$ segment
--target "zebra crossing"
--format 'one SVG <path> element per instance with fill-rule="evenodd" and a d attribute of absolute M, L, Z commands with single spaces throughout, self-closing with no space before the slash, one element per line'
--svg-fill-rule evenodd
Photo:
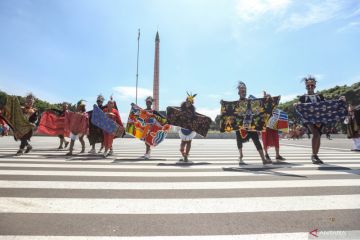
<path fill-rule="evenodd" d="M 146 149 L 144 143 L 134 139 L 116 139 L 114 146 L 114 156 L 104 159 L 100 155 L 78 154 L 71 157 L 65 157 L 66 151 L 57 150 L 58 139 L 47 137 L 34 137 L 32 143 L 34 150 L 28 154 L 14 157 L 18 144 L 9 138 L 0 138 L 0 239 L 176 239 L 346 239 L 360 239 L 360 154 L 343 149 L 320 149 L 320 156 L 326 164 L 322 165 L 313 165 L 309 159 L 311 149 L 284 141 L 281 142 L 281 154 L 288 160 L 264 167 L 253 144 L 244 144 L 244 159 L 247 165 L 238 167 L 238 154 L 235 139 L 197 139 L 193 141 L 189 164 L 179 163 L 179 139 L 168 139 L 151 151 L 151 160 L 140 159 Z M 79 149 L 79 145 L 75 145 L 75 154 Z M 270 148 L 269 154 L 274 156 L 274 151 Z"/>

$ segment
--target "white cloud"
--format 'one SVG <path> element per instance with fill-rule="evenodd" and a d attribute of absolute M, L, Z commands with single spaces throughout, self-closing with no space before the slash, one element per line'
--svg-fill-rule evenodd
<path fill-rule="evenodd" d="M 325 22 L 330 20 L 342 16 L 341 11 L 344 10 L 345 6 L 343 1 L 335 0 L 323 0 L 325 1 L 320 1 L 316 4 L 309 4 L 307 8 L 306 8 L 304 12 L 296 12 L 291 14 L 288 18 L 284 19 L 282 24 L 278 29 L 279 31 L 288 30 L 294 30 L 304 28 L 311 25 L 320 23 Z"/>
<path fill-rule="evenodd" d="M 360 22 L 351 22 L 346 25 L 338 29 L 337 32 L 340 32 L 338 33 L 342 32 L 354 30 L 356 29 L 360 29 Z"/>
<path fill-rule="evenodd" d="M 254 21 L 269 13 L 276 15 L 283 12 L 283 11 L 287 9 L 291 2 L 290 0 L 238 0 L 236 6 L 236 11 L 237 15 L 240 19 L 241 20 L 248 22 Z"/>
<path fill-rule="evenodd" d="M 126 100 L 134 100 L 136 97 L 136 89 L 135 87 L 119 86 L 118 87 L 114 87 L 113 90 L 118 93 L 118 97 L 121 99 Z M 153 92 L 151 90 L 143 88 L 138 88 L 138 99 L 144 99 L 148 96 L 152 96 L 153 94 Z"/>
<path fill-rule="evenodd" d="M 210 94 L 206 96 L 210 97 L 208 98 L 215 99 L 221 99 L 222 96 L 218 94 Z"/>
<path fill-rule="evenodd" d="M 220 114 L 220 107 L 218 108 L 196 108 L 196 112 L 200 113 L 209 117 L 213 120 L 215 120 L 216 116 Z"/>
<path fill-rule="evenodd" d="M 267 22 L 271 22 L 275 25 L 278 31 L 291 31 L 300 29 L 317 24 L 330 21 L 336 19 L 348 19 L 356 17 L 360 14 L 360 7 L 354 9 L 354 5 L 352 1 L 334 0 L 323 0 L 319 1 L 313 0 L 304 1 L 282 0 L 237 0 L 235 5 L 237 18 L 240 20 L 240 23 L 252 23 L 259 20 L 263 20 Z M 238 39 L 240 34 L 238 30 L 232 33 L 233 38 Z M 250 28 L 255 29 L 262 25 L 252 24 Z M 348 27 L 353 27 L 356 25 L 350 23 Z"/>
<path fill-rule="evenodd" d="M 356 16 L 359 15 L 360 15 L 360 7 L 359 7 L 348 16 L 347 17 L 347 18 L 351 18 Z"/>
<path fill-rule="evenodd" d="M 302 94 L 290 94 L 288 95 L 282 95 L 280 101 L 280 103 L 282 103 L 293 100 L 294 98 L 298 98 L 296 97 Z"/>
<path fill-rule="evenodd" d="M 123 126 L 127 126 L 124 124 L 126 124 L 128 120 L 129 112 L 119 112 L 119 114 L 123 124 L 125 125 Z"/>

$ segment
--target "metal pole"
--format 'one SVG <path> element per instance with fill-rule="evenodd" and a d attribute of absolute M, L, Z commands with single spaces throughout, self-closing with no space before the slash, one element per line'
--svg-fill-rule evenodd
<path fill-rule="evenodd" d="M 139 57 L 139 47 L 140 33 L 140 29 L 138 29 L 138 36 L 137 40 L 138 40 L 137 57 L 137 62 L 136 77 L 136 104 L 137 104 L 138 88 L 138 73 Z"/>

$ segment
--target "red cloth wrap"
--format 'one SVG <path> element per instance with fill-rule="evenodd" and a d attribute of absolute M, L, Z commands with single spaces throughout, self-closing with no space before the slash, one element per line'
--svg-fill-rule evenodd
<path fill-rule="evenodd" d="M 103 112 L 108 113 L 113 113 L 111 114 L 107 114 L 108 117 L 121 126 L 123 126 L 123 124 L 121 120 L 120 116 L 117 110 L 113 108 L 110 112 L 106 107 L 104 110 L 103 108 Z M 109 149 L 112 147 L 113 141 L 113 140 L 115 136 L 114 134 L 110 134 L 105 132 L 103 132 L 104 140 L 103 139 L 103 144 L 105 147 L 105 149 Z"/>
<path fill-rule="evenodd" d="M 65 117 L 63 116 L 59 116 L 54 113 L 46 111 L 42 115 L 39 126 L 37 132 L 52 136 L 56 136 L 60 135 L 69 136 L 69 132 L 64 131 L 65 123 Z"/>
<path fill-rule="evenodd" d="M 88 119 L 88 115 L 87 113 L 71 112 L 66 112 L 65 115 L 65 130 L 66 130 L 76 135 L 78 134 L 82 134 L 83 135 L 87 134 L 88 130 L 89 123 Z"/>
<path fill-rule="evenodd" d="M 266 128 L 266 131 L 262 131 L 262 139 L 264 148 L 267 149 L 270 147 L 280 148 L 279 147 L 279 139 L 278 130 L 274 130 L 269 128 Z"/>

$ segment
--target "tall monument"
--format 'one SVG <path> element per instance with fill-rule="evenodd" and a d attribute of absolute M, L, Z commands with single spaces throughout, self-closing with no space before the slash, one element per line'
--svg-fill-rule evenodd
<path fill-rule="evenodd" d="M 154 109 L 155 110 L 159 111 L 159 47 L 160 41 L 159 34 L 157 31 L 155 41 L 155 51 L 154 68 L 154 72 L 153 89 Z"/>

